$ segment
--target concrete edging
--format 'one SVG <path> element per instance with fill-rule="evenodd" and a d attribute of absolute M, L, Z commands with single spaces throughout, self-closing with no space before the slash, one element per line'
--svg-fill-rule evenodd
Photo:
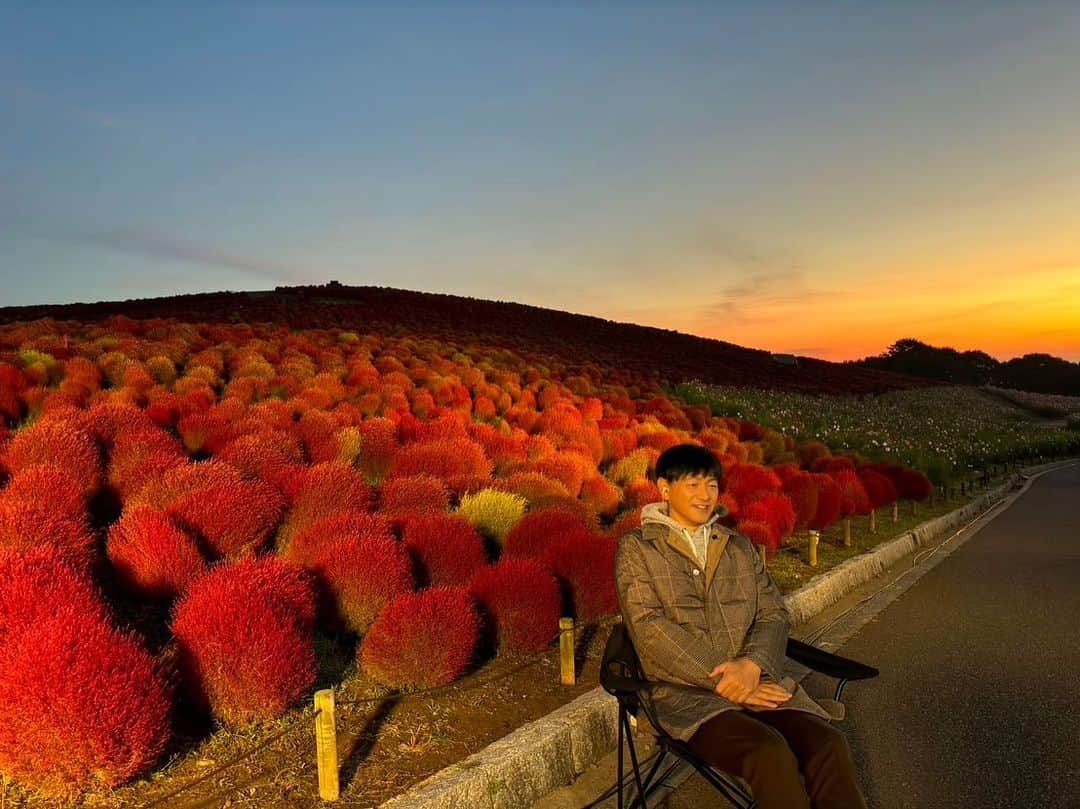
<path fill-rule="evenodd" d="M 616 747 L 617 701 L 598 687 L 557 710 L 514 731 L 467 758 L 432 775 L 403 794 L 382 804 L 380 809 L 519 809 L 530 806 L 552 791 L 567 785 L 598 759 Z M 1012 473 L 1005 482 L 957 510 L 928 521 L 870 551 L 843 562 L 785 597 L 794 625 L 804 623 L 915 550 L 969 522 L 1007 496 L 1021 479 L 1021 473 Z M 1029 473 L 1057 467 L 1056 463 L 1025 470 Z"/>

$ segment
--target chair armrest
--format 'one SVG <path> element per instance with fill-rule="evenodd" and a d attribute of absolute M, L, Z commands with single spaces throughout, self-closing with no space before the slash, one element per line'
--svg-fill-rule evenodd
<path fill-rule="evenodd" d="M 788 638 L 786 653 L 788 658 L 813 670 L 838 679 L 847 680 L 869 679 L 878 676 L 879 669 L 828 652 L 793 638 Z"/>

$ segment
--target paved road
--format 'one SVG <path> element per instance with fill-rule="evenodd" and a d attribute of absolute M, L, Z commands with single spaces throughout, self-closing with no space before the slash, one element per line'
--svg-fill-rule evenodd
<path fill-rule="evenodd" d="M 877 665 L 883 673 L 875 682 L 852 684 L 844 694 L 849 716 L 844 722 L 871 809 L 897 809 L 1053 807 L 1080 809 L 1080 541 L 1080 465 L 1039 476 L 1025 494 L 919 580 L 846 643 L 839 653 Z M 665 802 L 670 809 L 723 806 L 695 776 Z M 824 693 L 824 685 L 811 678 L 806 684 L 811 693 Z"/>
<path fill-rule="evenodd" d="M 872 662 L 883 671 L 877 681 L 849 689 L 845 696 L 850 718 L 844 723 L 866 786 L 868 800 L 875 809 L 948 807 L 1080 807 L 1080 545 L 1080 465 L 1041 475 L 1021 498 L 926 575 L 842 647 L 842 654 Z"/>

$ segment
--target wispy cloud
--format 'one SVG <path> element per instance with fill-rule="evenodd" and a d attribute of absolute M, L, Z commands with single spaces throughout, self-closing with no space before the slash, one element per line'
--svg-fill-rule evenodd
<path fill-rule="evenodd" d="M 37 232 L 38 236 L 52 240 L 100 248 L 143 257 L 168 260 L 220 270 L 233 270 L 275 281 L 294 283 L 324 279 L 325 274 L 293 263 L 253 256 L 145 230 L 131 228 L 115 230 L 54 230 L 48 233 Z"/>

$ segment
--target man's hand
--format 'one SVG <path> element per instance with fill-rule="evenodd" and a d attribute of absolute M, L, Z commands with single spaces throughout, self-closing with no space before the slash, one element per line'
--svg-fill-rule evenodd
<path fill-rule="evenodd" d="M 742 704 L 758 689 L 760 678 L 761 668 L 753 660 L 743 657 L 728 661 L 716 666 L 710 674 L 710 678 L 721 677 L 715 688 L 716 693 L 736 703 Z"/>
<path fill-rule="evenodd" d="M 777 684 L 770 682 L 762 682 L 758 687 L 742 704 L 747 707 L 758 708 L 776 708 L 790 700 L 793 695 Z"/>

